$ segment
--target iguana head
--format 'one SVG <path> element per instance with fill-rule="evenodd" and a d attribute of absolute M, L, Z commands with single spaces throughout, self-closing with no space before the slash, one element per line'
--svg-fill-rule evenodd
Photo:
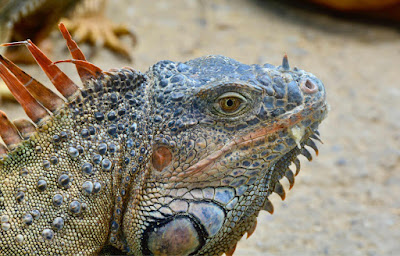
<path fill-rule="evenodd" d="M 237 242 L 247 231 L 249 236 L 255 229 L 257 215 L 261 209 L 274 210 L 267 197 L 274 191 L 284 198 L 284 190 L 279 180 L 286 175 L 292 187 L 295 178 L 288 166 L 294 161 L 298 167 L 297 155 L 304 154 L 308 159 L 311 155 L 303 146 L 316 147 L 310 137 L 318 138 L 315 134 L 327 111 L 324 86 L 320 80 L 311 74 L 299 69 L 290 69 L 285 56 L 282 66 L 262 65 L 246 65 L 224 56 L 207 56 L 183 63 L 168 61 L 159 62 L 147 72 L 149 79 L 146 89 L 149 105 L 147 116 L 153 132 L 151 143 L 152 150 L 145 179 L 141 186 L 139 199 L 136 190 L 129 203 L 124 219 L 124 231 L 128 243 L 134 252 L 158 255 L 219 255 L 223 253 L 232 254 Z"/>

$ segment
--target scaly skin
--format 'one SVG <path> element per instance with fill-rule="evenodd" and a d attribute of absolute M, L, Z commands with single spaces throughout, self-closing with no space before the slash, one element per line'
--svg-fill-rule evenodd
<path fill-rule="evenodd" d="M 135 255 L 211 255 L 232 254 L 238 240 L 247 232 L 251 234 L 255 228 L 257 215 L 261 209 L 272 210 L 268 197 L 274 191 L 284 198 L 284 192 L 278 180 L 285 176 L 293 183 L 293 174 L 288 167 L 292 161 L 298 165 L 297 155 L 301 153 L 310 157 L 304 145 L 314 145 L 309 136 L 316 138 L 317 128 L 327 113 L 324 85 L 314 75 L 298 69 L 291 70 L 285 58 L 282 66 L 261 65 L 245 65 L 224 56 L 206 56 L 183 63 L 168 61 L 158 62 L 145 74 L 129 69 L 122 69 L 104 72 L 95 79 L 89 80 L 70 99 L 66 105 L 38 123 L 37 133 L 20 143 L 0 163 L 0 255 L 23 255 L 28 254 L 51 255 L 91 255 L 99 253 L 103 247 L 110 244 L 127 253 Z"/>

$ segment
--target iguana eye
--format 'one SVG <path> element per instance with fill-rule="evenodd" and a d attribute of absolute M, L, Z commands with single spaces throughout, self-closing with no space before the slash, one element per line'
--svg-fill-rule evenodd
<path fill-rule="evenodd" d="M 217 110 L 218 110 L 224 114 L 236 114 L 245 106 L 247 101 L 246 100 L 243 96 L 237 93 L 233 92 L 227 92 L 229 93 L 225 93 L 218 98 L 216 106 Z"/>
<path fill-rule="evenodd" d="M 226 112 L 230 113 L 235 111 L 240 107 L 241 101 L 239 98 L 231 97 L 226 97 L 219 100 L 219 104 L 222 110 Z"/>

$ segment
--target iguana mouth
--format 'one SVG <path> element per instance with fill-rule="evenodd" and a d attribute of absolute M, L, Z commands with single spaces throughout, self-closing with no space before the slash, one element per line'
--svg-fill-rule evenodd
<path fill-rule="evenodd" d="M 299 149 L 301 148 L 301 144 L 306 142 L 312 135 L 319 134 L 317 130 L 313 130 L 312 128 L 303 126 L 300 123 L 305 120 L 310 120 L 314 119 L 314 114 L 320 117 L 316 120 L 318 124 L 325 118 L 328 107 L 325 100 L 318 102 L 306 109 L 298 108 L 296 113 L 291 112 L 284 116 L 281 116 L 278 121 L 274 123 L 251 132 L 246 135 L 233 139 L 232 141 L 226 144 L 220 149 L 213 153 L 207 156 L 188 168 L 185 172 L 184 177 L 193 175 L 213 166 L 217 161 L 219 159 L 227 153 L 232 151 L 239 146 L 253 145 L 258 142 L 265 140 L 267 136 L 289 128 L 289 132 L 295 141 Z M 292 129 L 296 127 L 302 127 L 302 134 L 293 134 Z M 303 112 L 309 112 L 309 115 L 303 116 Z"/>

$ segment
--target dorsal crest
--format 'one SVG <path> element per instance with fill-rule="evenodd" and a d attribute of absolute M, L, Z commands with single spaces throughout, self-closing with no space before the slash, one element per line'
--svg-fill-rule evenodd
<path fill-rule="evenodd" d="M 11 122 L 4 112 L 0 112 L 0 135 L 5 143 L 0 145 L 0 160 L 6 157 L 10 152 L 15 150 L 23 141 L 28 139 L 46 125 L 65 107 L 87 94 L 88 91 L 93 91 L 100 90 L 99 88 L 114 76 L 119 74 L 124 75 L 134 74 L 135 71 L 127 68 L 124 72 L 103 71 L 98 67 L 87 61 L 83 53 L 71 36 L 64 24 L 60 23 L 59 28 L 65 40 L 71 55 L 72 59 L 64 60 L 53 62 L 30 40 L 3 44 L 0 46 L 6 46 L 25 45 L 60 94 L 64 96 L 64 99 L 45 86 L 25 72 L 5 57 L 0 54 L 0 76 L 16 99 L 20 103 L 30 120 L 22 119 Z M 83 88 L 78 87 L 56 64 L 62 62 L 69 62 L 75 64 L 78 73 L 83 85 Z M 104 78 L 104 82 L 99 80 Z"/>

